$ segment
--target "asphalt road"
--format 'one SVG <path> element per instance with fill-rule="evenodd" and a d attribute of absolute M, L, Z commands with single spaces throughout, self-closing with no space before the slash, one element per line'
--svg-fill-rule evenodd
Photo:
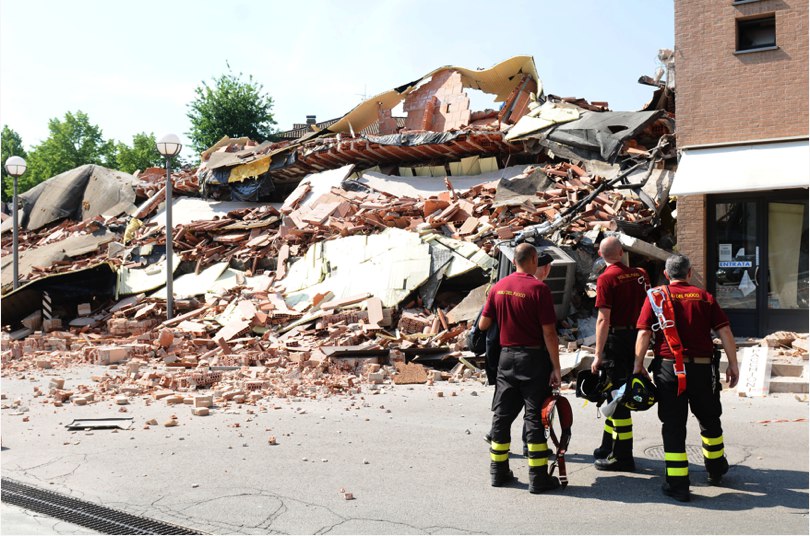
<path fill-rule="evenodd" d="M 595 406 L 567 394 L 574 410 L 573 437 L 567 458 L 570 486 L 541 496 L 527 493 L 527 463 L 520 453 L 520 422 L 515 422 L 511 464 L 520 482 L 508 488 L 490 488 L 488 447 L 482 439 L 489 427 L 492 388 L 473 383 L 386 387 L 380 394 L 312 400 L 273 400 L 265 410 L 249 406 L 194 418 L 189 406 L 168 406 L 161 401 L 135 399 L 124 414 L 110 402 L 56 408 L 31 397 L 36 384 L 47 392 L 48 374 L 37 373 L 25 379 L 3 379 L 4 406 L 21 397 L 22 407 L 2 409 L 2 476 L 133 513 L 212 533 L 239 534 L 295 533 L 312 534 L 476 534 L 480 533 L 619 534 L 808 534 L 808 402 L 790 394 L 754 399 L 738 398 L 735 392 L 723 392 L 725 449 L 732 467 L 722 487 L 709 487 L 700 457 L 698 422 L 690 418 L 688 438 L 693 501 L 684 505 L 660 494 L 663 470 L 660 425 L 654 410 L 635 414 L 636 473 L 603 473 L 593 469 L 591 452 L 600 438 L 603 421 L 597 418 Z M 67 431 L 64 426 L 75 418 L 128 417 L 135 418 L 131 430 Z M 3 505 L 1 534 L 24 533 L 19 510 Z M 70 387 L 99 368 L 90 367 L 64 374 Z M 42 533 L 63 533 L 57 523 L 42 523 Z M 173 413 L 180 425 L 169 429 L 161 425 Z M 144 423 L 153 417 L 161 424 L 145 430 Z M 355 500 L 345 500 L 341 488 L 353 494 Z M 278 445 L 268 445 L 268 437 L 275 436 Z"/>

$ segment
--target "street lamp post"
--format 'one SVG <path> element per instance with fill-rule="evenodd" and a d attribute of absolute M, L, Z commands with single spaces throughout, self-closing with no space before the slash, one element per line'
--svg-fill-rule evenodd
<path fill-rule="evenodd" d="M 25 161 L 22 157 L 16 156 L 11 156 L 5 163 L 6 172 L 13 177 L 13 206 L 12 210 L 13 226 L 13 243 L 12 247 L 13 253 L 13 289 L 17 289 L 19 285 L 18 258 L 18 200 L 18 177 L 22 175 L 26 170 L 27 166 Z"/>
<path fill-rule="evenodd" d="M 182 148 L 179 138 L 173 134 L 167 134 L 160 139 L 156 144 L 159 153 L 165 158 L 166 166 L 166 193 L 165 197 L 166 231 L 166 271 L 167 315 L 167 319 L 173 318 L 173 236 L 172 213 L 172 192 L 171 169 L 171 159 L 179 154 Z"/>

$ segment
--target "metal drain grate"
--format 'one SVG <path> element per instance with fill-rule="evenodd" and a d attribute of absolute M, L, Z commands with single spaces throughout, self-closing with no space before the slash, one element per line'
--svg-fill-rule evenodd
<path fill-rule="evenodd" d="M 0 482 L 2 501 L 106 534 L 168 534 L 202 534 L 202 533 L 174 525 L 108 508 L 60 494 L 26 485 L 3 477 Z"/>
<path fill-rule="evenodd" d="M 702 448 L 702 446 L 691 445 L 687 445 L 686 448 L 687 457 L 689 462 L 695 464 L 702 466 L 704 462 Z M 661 460 L 665 459 L 663 446 L 658 446 L 645 449 L 645 454 L 649 457 Z"/>

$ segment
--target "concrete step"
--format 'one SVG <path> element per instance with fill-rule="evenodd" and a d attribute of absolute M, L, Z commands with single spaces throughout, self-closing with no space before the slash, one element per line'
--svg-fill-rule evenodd
<path fill-rule="evenodd" d="M 777 362 L 772 362 L 771 377 L 801 377 L 806 369 L 806 364 L 781 363 Z"/>
<path fill-rule="evenodd" d="M 769 384 L 769 393 L 806 393 L 810 392 L 809 384 L 807 379 L 795 377 L 772 377 Z"/>

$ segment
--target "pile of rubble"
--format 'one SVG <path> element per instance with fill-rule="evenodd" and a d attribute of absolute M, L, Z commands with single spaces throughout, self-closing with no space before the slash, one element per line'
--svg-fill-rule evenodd
<path fill-rule="evenodd" d="M 20 239 L 21 288 L 10 293 L 10 263 L 3 266 L 3 375 L 20 374 L 34 367 L 60 369 L 83 363 L 110 367 L 89 386 L 53 386 L 49 400 L 56 404 L 149 394 L 172 403 L 188 402 L 196 388 L 210 388 L 219 402 L 252 403 L 267 397 L 314 397 L 357 392 L 363 384 L 482 380 L 481 359 L 466 351 L 465 336 L 484 299 L 487 284 L 498 276 L 500 246 L 532 226 L 550 225 L 551 233 L 535 245 L 577 249 L 577 288 L 563 291 L 582 294 L 593 260 L 593 247 L 604 231 L 648 238 L 668 211 L 667 180 L 673 167 L 672 118 L 665 110 L 613 113 L 602 103 L 545 97 L 530 58 L 519 56 L 485 72 L 443 67 L 407 87 L 373 97 L 343 117 L 291 141 L 257 143 L 250 140 L 225 138 L 203 154 L 200 169 L 174 172 L 173 228 L 175 317 L 166 321 L 165 171 L 155 167 L 130 177 L 97 166 L 50 179 L 64 187 L 84 184 L 86 202 L 45 217 L 35 216 L 39 193 L 25 198 Z M 571 354 L 566 373 L 584 362 L 577 350 L 593 341 L 592 330 L 578 329 L 577 316 L 592 316 L 586 298 L 558 311 Z M 464 88 L 475 87 L 495 94 L 504 104 L 500 111 L 470 112 Z M 127 194 L 103 203 L 92 201 L 99 184 L 120 189 L 123 182 Z M 402 101 L 408 118 L 392 118 L 391 109 Z M 9 232 L 1 239 L 4 252 L 11 248 Z M 647 244 L 658 260 L 667 253 Z"/>
<path fill-rule="evenodd" d="M 769 348 L 773 348 L 777 356 L 788 357 L 798 357 L 808 360 L 808 334 L 783 331 L 779 331 L 766 336 L 763 340 L 763 344 L 767 345 Z"/>

